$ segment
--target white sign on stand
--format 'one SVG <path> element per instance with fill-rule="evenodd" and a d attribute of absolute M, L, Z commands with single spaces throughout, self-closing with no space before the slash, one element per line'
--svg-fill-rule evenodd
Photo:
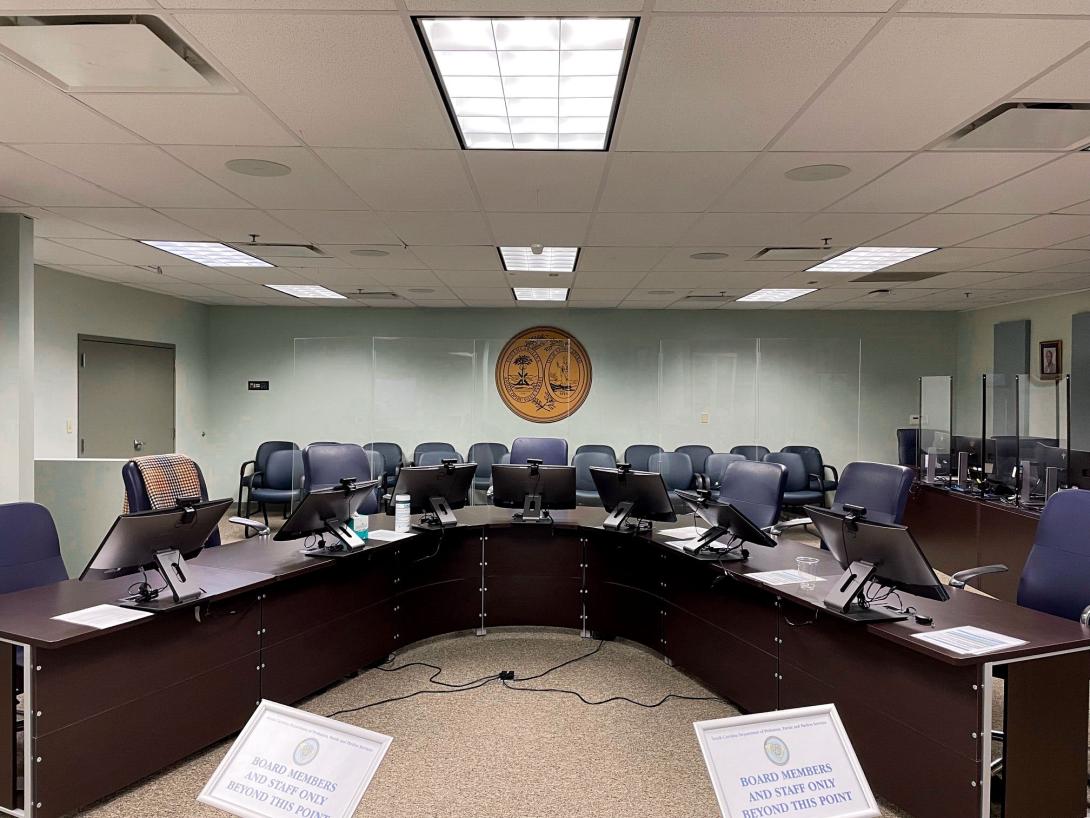
<path fill-rule="evenodd" d="M 241 818 L 351 818 L 392 741 L 391 737 L 268 701 L 262 701 L 197 799 Z"/>
<path fill-rule="evenodd" d="M 775 818 L 782 815 L 800 818 L 879 818 L 880 812 L 834 705 L 825 705 L 696 722 L 694 726 L 722 813 L 725 818 Z"/>

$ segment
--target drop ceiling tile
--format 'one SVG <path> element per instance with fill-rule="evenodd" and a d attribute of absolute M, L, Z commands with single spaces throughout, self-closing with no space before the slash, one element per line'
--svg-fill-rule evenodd
<path fill-rule="evenodd" d="M 676 243 L 697 219 L 697 214 L 673 213 L 599 213 L 594 216 L 587 242 L 587 246 L 670 246 Z"/>
<path fill-rule="evenodd" d="M 790 246 L 795 244 L 807 214 L 787 213 L 707 213 L 700 217 L 680 240 L 687 245 L 700 245 L 715 248 L 731 245 L 748 246 Z"/>
<path fill-rule="evenodd" d="M 239 94 L 119 93 L 75 95 L 80 101 L 155 144 L 255 146 L 288 146 L 297 144 L 299 140 L 250 98 Z"/>
<path fill-rule="evenodd" d="M 777 284 L 784 275 L 759 271 L 749 272 L 681 272 L 651 271 L 640 283 L 640 289 L 655 288 L 698 288 L 718 291 L 739 288 L 748 292 Z"/>
<path fill-rule="evenodd" d="M 1090 20 L 1006 19 L 898 15 L 888 21 L 776 143 L 778 149 L 813 150 L 918 150 L 968 121 L 1026 81 L 1090 40 Z"/>
<path fill-rule="evenodd" d="M 324 210 L 366 210 L 367 206 L 350 188 L 307 150 L 299 147 L 292 148 L 199 146 L 169 146 L 165 149 L 186 164 L 244 199 L 254 206 L 267 209 L 286 210 L 305 209 Z M 277 177 L 256 177 L 244 175 L 228 170 L 225 165 L 227 161 L 239 158 L 261 159 L 286 165 L 292 169 L 290 174 Z"/>
<path fill-rule="evenodd" d="M 61 264 L 69 266 L 92 265 L 110 265 L 110 260 L 96 254 L 43 238 L 34 238 L 34 259 L 35 263 L 52 264 Z"/>
<path fill-rule="evenodd" d="M 660 11 L 687 12 L 807 12 L 885 12 L 895 4 L 896 0 L 807 0 L 803 4 L 797 0 L 655 0 L 655 10 Z"/>
<path fill-rule="evenodd" d="M 325 269 L 314 270 L 310 269 L 296 270 L 292 269 L 275 267 L 276 268 L 233 268 L 232 274 L 244 282 L 250 282 L 256 284 L 294 284 L 313 283 L 315 275 L 320 275 L 329 272 L 338 272 Z"/>
<path fill-rule="evenodd" d="M 678 15 L 653 17 L 641 27 L 642 48 L 630 73 L 623 110 L 613 145 L 619 150 L 762 150 L 876 23 L 875 16 L 754 16 Z M 724 88 L 724 78 L 729 78 L 729 89 Z"/>
<path fill-rule="evenodd" d="M 31 217 L 34 221 L 34 237 L 49 238 L 115 238 L 114 234 L 108 232 L 59 215 L 52 211 L 24 206 L 10 207 L 0 207 L 0 212 L 18 212 Z"/>
<path fill-rule="evenodd" d="M 490 288 L 497 287 L 501 288 L 507 286 L 507 279 L 502 271 L 494 270 L 477 271 L 473 270 L 436 270 L 435 275 L 445 284 L 449 287 L 459 289 L 471 287 L 475 288 L 479 287 Z"/>
<path fill-rule="evenodd" d="M 962 243 L 983 235 L 1027 220 L 1034 217 L 1025 215 L 989 214 L 961 214 L 943 213 L 926 216 L 876 238 L 874 243 L 878 246 L 923 247 L 945 247 Z"/>
<path fill-rule="evenodd" d="M 370 276 L 378 280 L 388 287 L 443 287 L 443 283 L 431 270 L 385 270 L 377 269 L 367 271 Z"/>
<path fill-rule="evenodd" d="M 384 223 L 378 215 L 370 211 L 332 210 L 277 210 L 269 212 L 271 217 L 293 229 L 308 242 L 319 244 L 360 244 L 401 246 L 399 239 Z"/>
<path fill-rule="evenodd" d="M 454 12 L 470 14 L 496 13 L 500 14 L 553 15 L 567 12 L 604 14 L 631 11 L 641 11 L 644 7 L 644 0 L 406 0 L 405 5 L 409 11 L 420 12 Z"/>
<path fill-rule="evenodd" d="M 466 307 L 461 300 L 456 299 L 430 301 L 426 300 L 418 300 L 414 303 L 421 307 L 431 309 L 458 309 Z"/>
<path fill-rule="evenodd" d="M 338 10 L 369 11 L 394 10 L 396 6 L 395 0 L 161 0 L 160 6 L 170 9 L 235 9 L 253 11 L 276 10 L 307 11 L 334 11 Z"/>
<path fill-rule="evenodd" d="M 982 14 L 1023 14 L 1028 11 L 1024 0 L 908 0 L 898 11 L 905 12 L 944 12 Z M 1086 14 L 1086 6 L 1083 0 L 1033 0 L 1032 13 L 1036 15 L 1075 15 Z"/>
<path fill-rule="evenodd" d="M 827 237 L 832 246 L 848 247 L 870 243 L 877 237 L 918 218 L 918 214 L 896 213 L 833 213 L 827 212 L 818 214 L 810 218 L 801 225 L 798 235 L 798 242 L 805 246 L 821 246 Z"/>
<path fill-rule="evenodd" d="M 630 288 L 618 289 L 606 289 L 575 286 L 569 294 L 569 302 L 575 303 L 584 302 L 593 302 L 615 306 L 621 302 L 630 293 Z"/>
<path fill-rule="evenodd" d="M 35 13 L 50 11 L 61 11 L 91 9 L 95 10 L 120 8 L 127 9 L 145 8 L 154 7 L 155 4 L 144 0 L 36 0 L 31 4 L 24 0 L 0 0 L 0 10 L 7 11 L 26 11 L 32 8 Z"/>
<path fill-rule="evenodd" d="M 144 283 L 161 280 L 162 275 L 155 271 L 144 268 L 127 265 L 79 265 L 73 268 L 80 273 L 102 280 L 113 281 L 121 283 Z"/>
<path fill-rule="evenodd" d="M 163 208 L 159 211 L 165 216 L 189 226 L 214 239 L 225 242 L 250 242 L 252 234 L 258 234 L 258 242 L 279 243 L 306 243 L 304 237 L 296 231 L 286 226 L 262 211 L 254 209 L 219 209 Z"/>
<path fill-rule="evenodd" d="M 211 13 L 176 15 L 181 23 L 238 79 L 310 146 L 336 147 L 454 148 L 457 144 L 434 81 L 419 53 L 419 44 L 410 24 L 397 14 L 343 14 Z"/>
<path fill-rule="evenodd" d="M 514 298 L 509 288 L 505 287 L 484 287 L 458 286 L 452 288 L 458 297 L 467 304 L 472 302 L 503 303 L 514 303 Z"/>
<path fill-rule="evenodd" d="M 128 207 L 125 208 L 55 208 L 54 212 L 61 216 L 88 224 L 107 232 L 133 239 L 176 241 L 208 241 L 210 236 L 198 230 L 167 217 L 151 209 Z"/>
<path fill-rule="evenodd" d="M 223 188 L 198 174 L 155 146 L 145 145 L 26 145 L 22 149 L 42 160 L 137 202 L 150 207 L 245 207 L 245 202 Z"/>
<path fill-rule="evenodd" d="M 371 291 L 386 290 L 390 288 L 374 276 L 371 271 L 367 271 L 348 269 L 336 270 L 327 268 L 308 272 L 306 280 L 315 283 L 340 291 L 353 292 L 361 289 Z M 271 283 L 285 283 L 283 282 L 267 282 Z"/>
<path fill-rule="evenodd" d="M 469 183 L 459 151 L 443 150 L 369 150 L 341 149 L 319 149 L 317 153 L 372 209 L 386 211 L 478 210 L 477 202 Z"/>
<path fill-rule="evenodd" d="M 492 244 L 492 239 L 484 218 L 480 213 L 438 212 L 401 212 L 399 213 L 384 213 L 380 216 L 398 238 L 408 245 L 479 245 Z"/>
<path fill-rule="evenodd" d="M 917 155 L 833 205 L 831 209 L 836 211 L 930 213 L 1048 162 L 1054 155 L 1041 153 L 931 152 Z M 1027 205 L 1021 210 L 1008 212 L 1031 213 L 1038 212 Z"/>
<path fill-rule="evenodd" d="M 1090 275 L 1040 272 L 1028 272 L 1015 274 L 999 279 L 992 280 L 976 285 L 981 289 L 990 289 L 1010 291 L 1017 290 L 1061 290 L 1072 291 L 1090 288 Z"/>
<path fill-rule="evenodd" d="M 454 245 L 418 246 L 409 249 L 426 267 L 437 270 L 485 270 L 502 271 L 502 265 L 497 247 L 490 243 L 483 246 L 458 246 Z"/>
<path fill-rule="evenodd" d="M 956 247 L 952 248 L 943 248 L 887 268 L 894 271 L 911 271 L 950 272 L 983 265 L 1024 253 L 1023 249 L 1007 249 Z"/>
<path fill-rule="evenodd" d="M 438 283 L 430 283 L 426 286 L 404 285 L 395 285 L 393 291 L 402 297 L 412 301 L 421 303 L 450 301 L 457 301 L 455 294 L 448 288 Z"/>
<path fill-rule="evenodd" d="M 162 266 L 200 266 L 195 263 L 186 261 L 177 256 L 133 240 L 123 239 L 66 239 L 56 240 L 67 246 L 108 259 L 105 263 L 115 262 L 120 264 Z"/>
<path fill-rule="evenodd" d="M 753 153 L 737 152 L 652 152 L 630 153 L 614 152 L 607 173 L 605 186 L 598 207 L 599 212 L 704 212 L 758 155 Z"/>
<path fill-rule="evenodd" d="M 497 246 L 527 246 L 534 243 L 539 243 L 547 246 L 580 247 L 584 244 L 591 218 L 590 213 L 487 213 L 486 216 Z"/>
<path fill-rule="evenodd" d="M 923 285 L 940 289 L 953 288 L 972 289 L 981 284 L 1006 277 L 1008 273 L 998 272 L 949 272 L 936 275 L 918 282 Z"/>
<path fill-rule="evenodd" d="M 76 141 L 87 143 L 131 143 L 140 141 L 138 137 L 106 119 L 68 95 L 14 63 L 0 57 L 0 109 L 5 113 L 0 119 L 0 141 L 8 143 L 26 143 Z M 0 3 L 0 9 L 15 8 L 9 1 Z"/>
<path fill-rule="evenodd" d="M 1082 51 L 1017 92 L 1016 98 L 1026 100 L 1063 100 L 1078 101 L 1090 100 L 1090 88 L 1087 87 L 1086 78 L 1090 70 L 1090 51 Z M 1073 0 L 1081 5 L 1085 14 L 1086 6 L 1078 0 Z"/>
<path fill-rule="evenodd" d="M 484 210 L 509 212 L 526 211 L 542 212 L 547 211 L 587 212 L 593 210 L 608 154 L 604 152 L 496 151 L 481 150 L 464 152 Z"/>
<path fill-rule="evenodd" d="M 1050 269 L 1065 264 L 1078 262 L 1090 259 L 1090 251 L 1071 250 L 1045 249 L 1024 252 L 1011 256 L 978 264 L 964 269 L 971 271 L 991 272 L 995 271 L 1018 272 L 1030 272 Z"/>
<path fill-rule="evenodd" d="M 1076 215 L 1043 215 L 966 242 L 967 246 L 1006 248 L 1019 248 L 1028 247 L 1043 248 L 1059 243 L 1090 235 L 1090 216 Z"/>
<path fill-rule="evenodd" d="M 400 246 L 392 245 L 379 246 L 371 245 L 345 245 L 323 244 L 321 249 L 334 257 L 346 262 L 352 267 L 358 269 L 422 269 L 426 266 L 408 249 Z M 353 253 L 357 250 L 379 250 L 388 254 L 384 256 L 361 256 Z"/>
<path fill-rule="evenodd" d="M 125 199 L 98 186 L 13 149 L 0 145 L 0 195 L 32 205 L 43 206 L 124 206 L 134 204 Z"/>
<path fill-rule="evenodd" d="M 762 154 L 730 189 L 711 206 L 710 210 L 727 212 L 817 212 L 909 157 L 908 153 L 807 153 L 781 152 Z M 786 178 L 784 174 L 789 170 L 810 165 L 841 165 L 851 169 L 847 175 L 839 178 L 821 181 L 798 181 Z"/>
<path fill-rule="evenodd" d="M 766 247 L 759 245 L 746 247 L 723 244 L 718 246 L 691 246 L 677 247 L 669 250 L 654 268 L 656 270 L 705 272 L 712 271 L 796 271 L 815 265 L 817 261 L 806 261 L 753 258 Z M 728 257 L 721 259 L 693 259 L 692 255 L 707 252 L 726 252 Z"/>
<path fill-rule="evenodd" d="M 576 271 L 576 283 L 580 286 L 598 289 L 608 289 L 631 288 L 637 285 L 643 280 L 648 272 L 642 271 Z"/>
<path fill-rule="evenodd" d="M 586 247 L 581 250 L 576 270 L 585 272 L 600 271 L 649 271 L 666 255 L 667 249 L 660 247 Z"/>
<path fill-rule="evenodd" d="M 949 207 L 949 212 L 1022 213 L 1047 213 L 1073 205 L 1083 201 L 1090 186 L 1090 154 L 1077 152 L 1063 157 Z"/>

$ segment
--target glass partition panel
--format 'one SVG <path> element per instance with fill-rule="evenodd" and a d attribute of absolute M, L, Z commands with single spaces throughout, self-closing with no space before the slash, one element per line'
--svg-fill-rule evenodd
<path fill-rule="evenodd" d="M 1013 489 L 1017 483 L 1019 413 L 1017 376 L 1009 374 L 989 373 L 983 376 L 984 390 L 984 432 L 983 465 L 984 474 L 994 483 Z"/>
<path fill-rule="evenodd" d="M 1027 468 L 1031 483 L 1030 501 L 1041 501 L 1045 500 L 1047 469 L 1055 469 L 1047 487 L 1062 488 L 1068 486 L 1067 467 L 1067 444 L 1068 414 L 1066 382 L 1053 379 L 1047 380 L 1028 375 L 1018 375 L 1018 392 L 1019 414 L 1024 420 L 1019 429 L 1018 453 L 1019 461 Z"/>
<path fill-rule="evenodd" d="M 838 467 L 858 458 L 859 442 L 861 345 L 859 339 L 851 338 L 811 339 L 760 339 L 758 345 L 757 391 L 757 440 L 752 441 L 775 451 L 786 445 L 815 445 L 821 449 L 823 460 Z"/>
<path fill-rule="evenodd" d="M 920 378 L 920 396 L 919 419 L 920 429 L 918 437 L 919 454 L 917 460 L 926 479 L 927 455 L 934 460 L 936 477 L 947 476 L 951 473 L 952 383 L 951 376 L 925 376 Z"/>

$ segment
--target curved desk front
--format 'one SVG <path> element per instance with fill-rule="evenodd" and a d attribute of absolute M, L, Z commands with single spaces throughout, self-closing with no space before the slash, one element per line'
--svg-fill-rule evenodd
<path fill-rule="evenodd" d="M 601 508 L 557 513 L 555 526 L 512 524 L 507 511 L 478 506 L 458 511 L 460 527 L 375 546 L 345 559 L 316 559 L 299 554 L 300 544 L 257 538 L 205 551 L 193 564 L 207 593 L 199 605 L 99 632 L 50 617 L 112 600 L 123 594 L 128 579 L 97 583 L 66 582 L 0 597 L 0 633 L 9 660 L 16 644 L 26 651 L 27 804 L 15 792 L 15 738 L 0 748 L 0 809 L 46 818 L 68 814 L 239 730 L 262 697 L 290 704 L 427 636 L 502 626 L 556 626 L 635 640 L 657 651 L 747 712 L 835 702 L 874 790 L 919 818 L 989 816 L 993 668 L 1006 666 L 1005 818 L 1064 818 L 1085 815 L 1087 685 L 1090 680 L 1090 629 L 962 590 L 946 604 L 905 596 L 905 601 L 934 616 L 936 628 L 973 624 L 1027 640 L 1016 649 L 971 659 L 955 658 L 910 637 L 924 627 L 909 623 L 862 625 L 834 617 L 821 604 L 828 583 L 806 592 L 796 585 L 773 588 L 746 578 L 751 572 L 794 567 L 794 556 L 816 550 L 789 542 L 775 549 L 752 548 L 749 562 L 720 564 L 681 553 L 656 535 L 636 536 L 601 530 Z M 841 571 L 822 551 L 818 573 L 834 579 Z M 0 714 L 6 730 L 14 731 L 14 714 Z"/>

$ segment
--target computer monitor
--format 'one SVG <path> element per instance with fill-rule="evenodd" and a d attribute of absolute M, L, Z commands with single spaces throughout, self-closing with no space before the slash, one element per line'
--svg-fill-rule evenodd
<path fill-rule="evenodd" d="M 1069 452 L 1067 463 L 1068 470 L 1067 477 L 1069 486 L 1084 489 L 1090 489 L 1090 451 L 1071 448 Z"/>
<path fill-rule="evenodd" d="M 136 584 L 135 592 L 117 601 L 123 606 L 152 611 L 163 611 L 198 600 L 202 592 L 187 568 L 186 561 L 198 555 L 233 501 L 229 498 L 213 501 L 181 501 L 176 508 L 119 515 L 79 577 L 80 581 L 103 580 L 156 570 L 166 584 L 162 589 L 153 589 L 146 579 Z M 171 598 L 160 597 L 160 591 L 171 590 Z"/>
<path fill-rule="evenodd" d="M 458 464 L 454 458 L 444 460 L 441 465 L 429 466 L 404 467 L 400 470 L 392 495 L 409 495 L 411 513 L 424 515 L 415 528 L 422 530 L 456 526 L 457 520 L 452 511 L 466 506 L 468 494 L 477 468 L 477 463 Z M 389 503 L 387 509 L 388 514 L 394 514 L 394 503 Z"/>
<path fill-rule="evenodd" d="M 962 435 L 955 435 L 952 439 L 950 450 L 952 459 L 956 462 L 958 453 L 963 452 L 968 453 L 968 458 L 970 467 L 982 468 L 982 457 L 984 449 L 981 438 Z"/>
<path fill-rule="evenodd" d="M 677 518 L 667 488 L 660 473 L 635 471 L 627 464 L 621 462 L 616 469 L 593 467 L 589 469 L 591 476 L 604 507 L 609 514 L 602 527 L 612 530 L 636 531 L 650 528 L 651 521 L 672 522 Z M 627 522 L 630 517 L 638 521 L 634 523 Z"/>
<path fill-rule="evenodd" d="M 517 522 L 551 523 L 550 510 L 574 509 L 576 505 L 576 470 L 573 466 L 543 465 L 540 459 L 529 459 L 527 464 L 497 464 L 492 466 L 493 504 L 498 507 L 520 509 L 511 518 Z"/>
<path fill-rule="evenodd" d="M 340 485 L 309 492 L 298 504 L 273 539 L 282 541 L 317 536 L 320 542 L 319 547 L 303 550 L 307 554 L 313 556 L 341 556 L 366 547 L 366 542 L 357 535 L 350 525 L 351 519 L 369 492 L 374 492 L 381 481 L 373 480 L 358 482 L 350 478 L 345 478 Z M 334 538 L 334 542 L 328 544 L 324 539 L 327 534 Z"/>
<path fill-rule="evenodd" d="M 907 614 L 891 606 L 872 607 L 865 596 L 865 586 L 872 581 L 884 587 L 940 601 L 949 600 L 949 594 L 920 547 L 906 527 L 872 522 L 865 520 L 865 509 L 854 509 L 845 514 L 807 505 L 806 510 L 826 545 L 845 571 L 825 600 L 826 606 L 864 621 L 905 619 Z"/>
<path fill-rule="evenodd" d="M 749 552 L 740 543 L 750 543 L 774 548 L 777 542 L 731 503 L 712 500 L 707 491 L 693 492 L 679 491 L 678 495 L 694 513 L 701 517 L 709 526 L 697 540 L 683 547 L 686 552 L 696 554 L 713 547 L 721 560 L 743 560 L 748 558 Z M 730 534 L 730 540 L 725 544 L 719 544 L 720 537 Z"/>

